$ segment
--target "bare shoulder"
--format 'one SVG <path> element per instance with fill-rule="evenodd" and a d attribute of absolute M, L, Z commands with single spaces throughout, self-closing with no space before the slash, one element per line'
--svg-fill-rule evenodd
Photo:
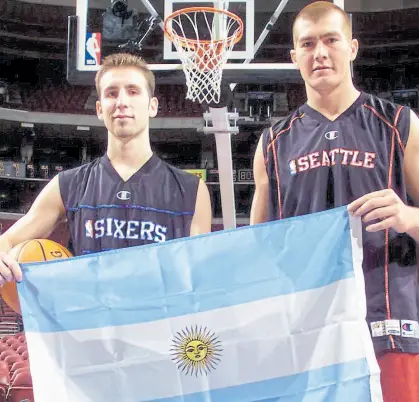
<path fill-rule="evenodd" d="M 409 134 L 405 150 L 403 168 L 404 173 L 406 180 L 406 185 L 408 194 L 414 201 L 416 205 L 419 205 L 419 183 L 418 179 L 419 175 L 419 119 L 415 112 L 411 110 L 410 113 L 410 123 Z"/>
<path fill-rule="evenodd" d="M 416 113 L 412 110 L 410 110 L 410 118 L 409 133 L 405 153 L 406 151 L 405 157 L 410 158 L 410 156 L 414 157 L 419 161 L 418 155 L 419 145 L 419 118 Z"/>
<path fill-rule="evenodd" d="M 201 179 L 199 179 L 196 201 L 195 210 L 191 225 L 191 236 L 211 232 L 212 216 L 212 209 L 210 196 L 208 188 L 205 182 Z"/>
<path fill-rule="evenodd" d="M 43 189 L 35 200 L 33 204 L 31 209 L 35 209 L 41 207 L 52 206 L 62 212 L 65 212 L 63 203 L 61 195 L 59 180 L 59 175 L 57 175 L 52 179 L 48 183 Z"/>

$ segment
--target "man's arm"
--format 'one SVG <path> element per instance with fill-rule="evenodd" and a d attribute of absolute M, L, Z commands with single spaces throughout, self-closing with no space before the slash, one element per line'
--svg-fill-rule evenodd
<path fill-rule="evenodd" d="M 211 202 L 209 192 L 206 184 L 200 179 L 198 188 L 194 215 L 191 224 L 190 232 L 190 236 L 194 236 L 197 235 L 211 232 L 212 214 Z"/>
<path fill-rule="evenodd" d="M 268 210 L 269 182 L 264 159 L 263 148 L 263 134 L 258 143 L 254 158 L 254 163 L 253 167 L 255 186 L 255 191 L 252 203 L 250 220 L 250 224 L 252 225 L 268 221 L 269 215 Z"/>
<path fill-rule="evenodd" d="M 368 194 L 356 200 L 348 206 L 348 210 L 358 216 L 362 216 L 362 220 L 367 223 L 378 219 L 380 222 L 371 224 L 366 227 L 367 231 L 374 232 L 391 228 L 395 230 L 399 233 L 407 233 L 419 243 L 419 208 L 407 206 L 401 200 L 393 190 L 383 190 Z M 419 206 L 419 119 L 415 113 L 411 110 L 410 119 L 410 128 L 408 140 L 405 150 L 403 169 L 406 181 L 407 192 L 414 202 L 416 206 Z"/>
<path fill-rule="evenodd" d="M 6 254 L 15 246 L 25 241 L 38 238 L 47 238 L 53 231 L 57 224 L 65 218 L 65 208 L 61 196 L 59 186 L 58 175 L 49 182 L 37 197 L 27 214 L 20 219 L 5 232 L 0 238 L 0 286 L 6 280 L 10 281 L 15 279 L 21 281 L 21 272 L 17 262 L 13 260 Z"/>
<path fill-rule="evenodd" d="M 419 207 L 419 182 L 419 117 L 412 111 L 410 112 L 411 117 L 409 137 L 405 150 L 405 155 L 403 168 L 406 180 L 407 192 L 412 199 L 416 207 L 409 207 L 412 214 L 411 220 L 412 220 L 410 227 L 406 232 L 419 243 Z"/>

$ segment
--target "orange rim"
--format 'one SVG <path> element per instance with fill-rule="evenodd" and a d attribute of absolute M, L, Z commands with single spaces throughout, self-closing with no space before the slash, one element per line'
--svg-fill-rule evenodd
<path fill-rule="evenodd" d="M 189 7 L 176 11 L 168 16 L 165 21 L 164 27 L 164 31 L 170 41 L 174 42 L 175 40 L 179 41 L 182 47 L 191 48 L 195 50 L 198 46 L 223 43 L 226 39 L 216 40 L 202 40 L 190 39 L 178 35 L 172 32 L 174 31 L 169 32 L 168 23 L 174 18 L 182 14 L 188 14 L 188 13 L 201 11 L 206 12 L 211 12 L 215 14 L 223 14 L 228 16 L 238 22 L 239 26 L 236 30 L 235 33 L 238 31 L 238 35 L 232 35 L 227 38 L 227 43 L 233 42 L 234 44 L 241 40 L 243 35 L 244 27 L 242 19 L 235 14 L 229 11 L 215 8 L 211 7 Z"/>

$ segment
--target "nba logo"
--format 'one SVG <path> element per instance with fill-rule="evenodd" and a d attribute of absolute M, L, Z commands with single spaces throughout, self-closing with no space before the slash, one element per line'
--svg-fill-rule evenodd
<path fill-rule="evenodd" d="M 93 220 L 86 220 L 85 223 L 85 236 L 89 238 L 94 238 Z"/>
<path fill-rule="evenodd" d="M 296 160 L 291 160 L 289 163 L 289 170 L 291 175 L 293 176 L 297 174 L 297 169 Z"/>
<path fill-rule="evenodd" d="M 101 61 L 101 33 L 86 33 L 85 52 L 85 58 L 84 62 L 85 66 L 99 66 Z"/>

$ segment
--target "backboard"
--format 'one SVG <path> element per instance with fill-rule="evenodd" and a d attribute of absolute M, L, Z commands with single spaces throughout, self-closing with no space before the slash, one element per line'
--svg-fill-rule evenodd
<path fill-rule="evenodd" d="M 95 74 L 104 56 L 121 51 L 135 52 L 143 57 L 155 74 L 157 84 L 185 84 L 185 79 L 178 53 L 163 31 L 164 21 L 171 12 L 188 7 L 203 6 L 212 6 L 225 9 L 238 15 L 244 22 L 244 36 L 235 46 L 223 71 L 223 83 L 262 84 L 301 83 L 301 76 L 292 63 L 289 54 L 292 44 L 291 28 L 293 19 L 298 11 L 313 0 L 86 0 L 76 0 L 76 15 L 69 17 L 67 74 L 68 82 L 77 85 L 93 85 Z M 343 0 L 333 0 L 337 4 L 343 8 Z"/>

